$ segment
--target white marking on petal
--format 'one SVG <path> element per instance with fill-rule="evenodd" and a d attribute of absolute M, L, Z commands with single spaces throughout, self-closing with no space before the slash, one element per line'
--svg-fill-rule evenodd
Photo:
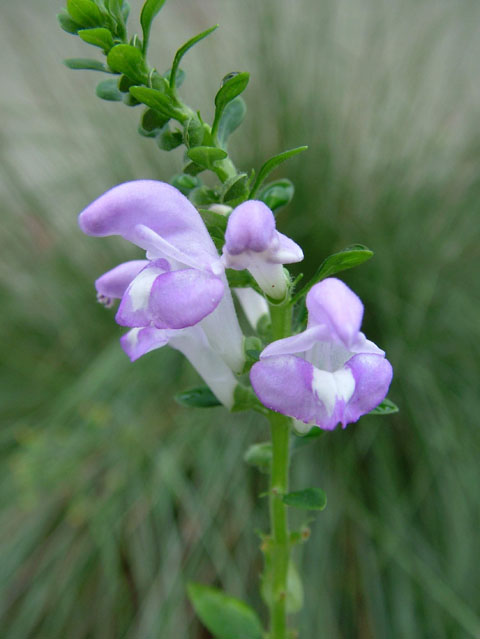
<path fill-rule="evenodd" d="M 130 347 L 134 348 L 137 344 L 138 340 L 138 336 L 139 332 L 143 329 L 137 327 L 130 330 L 125 336 L 128 343 Z"/>
<path fill-rule="evenodd" d="M 132 281 L 129 292 L 129 296 L 133 312 L 147 308 L 152 287 L 155 279 L 165 271 L 155 268 L 147 268 L 138 274 L 136 278 Z"/>
<path fill-rule="evenodd" d="M 314 367 L 312 382 L 312 390 L 325 407 L 328 417 L 331 417 L 334 412 L 337 401 L 343 401 L 347 403 L 353 395 L 355 388 L 355 380 L 352 372 L 348 369 L 344 368 L 332 373 Z"/>

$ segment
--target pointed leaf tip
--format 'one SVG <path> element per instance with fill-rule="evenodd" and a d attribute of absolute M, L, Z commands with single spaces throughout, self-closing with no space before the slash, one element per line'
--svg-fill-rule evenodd
<path fill-rule="evenodd" d="M 197 583 L 190 583 L 187 588 L 189 598 L 199 618 L 209 631 L 214 635 L 215 639 L 262 639 L 263 631 L 260 621 L 256 613 L 252 608 L 242 601 L 227 595 L 217 589 Z"/>
<path fill-rule="evenodd" d="M 204 408 L 209 407 L 221 406 L 221 403 L 207 386 L 198 386 L 185 391 L 177 393 L 174 397 L 178 404 L 188 407 Z"/>
<path fill-rule="evenodd" d="M 393 414 L 399 412 L 398 406 L 393 402 L 386 397 L 381 403 L 368 414 L 375 415 L 386 415 Z"/>

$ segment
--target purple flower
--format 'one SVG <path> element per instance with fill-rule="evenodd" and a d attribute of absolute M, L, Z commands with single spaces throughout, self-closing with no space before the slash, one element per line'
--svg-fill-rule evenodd
<path fill-rule="evenodd" d="M 261 201 L 251 200 L 241 204 L 233 210 L 229 217 L 225 237 L 222 260 L 226 267 L 238 270 L 248 269 L 264 292 L 270 297 L 276 299 L 283 299 L 287 289 L 287 282 L 282 265 L 302 261 L 303 253 L 300 247 L 289 238 L 276 230 L 275 219 L 271 210 Z"/>
<path fill-rule="evenodd" d="M 343 282 L 335 278 L 328 278 L 312 287 L 306 298 L 306 303 L 309 314 L 307 329 L 300 334 L 274 342 L 265 348 L 261 355 L 261 360 L 252 367 L 250 376 L 253 388 L 262 403 L 270 409 L 290 416 L 310 426 L 315 425 L 330 431 L 340 422 L 344 427 L 372 410 L 385 398 L 392 378 L 392 367 L 384 356 L 384 352 L 366 338 L 360 330 L 363 314 L 363 303 Z M 307 432 L 310 427 L 298 428 Z"/>
<path fill-rule="evenodd" d="M 162 182 L 143 180 L 126 183 L 113 188 L 92 203 L 80 214 L 79 223 L 82 230 L 89 235 L 98 236 L 120 235 L 147 251 L 146 260 L 136 260 L 122 264 L 101 276 L 96 282 L 97 293 L 100 300 L 109 304 L 115 297 L 121 300 L 115 319 L 119 324 L 134 329 L 121 339 L 122 346 L 132 360 L 167 343 L 185 353 L 200 372 L 212 369 L 212 361 L 228 379 L 228 386 L 235 380 L 230 369 L 240 373 L 244 362 L 243 339 L 221 261 L 204 223 L 194 206 L 175 188 Z"/>

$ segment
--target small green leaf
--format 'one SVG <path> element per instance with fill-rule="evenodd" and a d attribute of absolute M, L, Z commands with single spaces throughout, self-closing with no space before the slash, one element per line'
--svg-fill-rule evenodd
<path fill-rule="evenodd" d="M 345 270 L 352 268 L 361 264 L 368 260 L 373 256 L 373 252 L 363 245 L 357 244 L 347 248 L 326 258 L 320 265 L 315 274 L 311 279 L 292 299 L 292 303 L 306 295 L 313 285 L 328 277 Z"/>
<path fill-rule="evenodd" d="M 234 404 L 232 408 L 232 412 L 238 412 L 251 409 L 261 413 L 266 413 L 267 409 L 263 406 L 251 388 L 238 384 L 236 385 L 234 393 Z"/>
<path fill-rule="evenodd" d="M 228 154 L 224 150 L 214 147 L 198 146 L 188 150 L 187 155 L 194 163 L 205 169 L 214 170 L 216 162 L 218 162 L 226 158 Z"/>
<path fill-rule="evenodd" d="M 199 177 L 184 174 L 178 174 L 173 177 L 170 182 L 173 186 L 179 190 L 183 195 L 188 196 L 191 191 L 195 188 L 201 186 L 201 181 Z M 206 212 L 209 213 L 209 211 Z"/>
<path fill-rule="evenodd" d="M 77 36 L 78 31 L 83 27 L 76 22 L 66 13 L 61 13 L 57 15 L 58 21 L 62 29 L 66 32 Z"/>
<path fill-rule="evenodd" d="M 195 36 L 189 40 L 176 52 L 172 66 L 170 74 L 170 86 L 173 90 L 176 86 L 177 74 L 177 70 L 179 66 L 181 60 L 188 50 L 203 39 L 205 38 L 218 28 L 219 25 L 217 24 Z"/>
<path fill-rule="evenodd" d="M 120 0 L 104 0 L 105 8 L 109 14 L 110 20 L 109 28 L 111 28 L 114 35 L 120 40 L 124 42 L 127 38 L 126 22 L 130 11 L 130 7 L 127 2 Z"/>
<path fill-rule="evenodd" d="M 171 151 L 179 146 L 183 143 L 183 133 L 177 130 L 173 131 L 169 130 L 168 126 L 166 126 L 157 139 L 157 143 L 159 147 L 163 150 L 167 151 Z"/>
<path fill-rule="evenodd" d="M 393 414 L 399 412 L 398 406 L 393 402 L 387 398 L 386 398 L 375 408 L 367 414 L 374 415 L 386 415 Z"/>
<path fill-rule="evenodd" d="M 273 211 L 274 211 L 288 204 L 292 200 L 294 193 L 294 185 L 289 179 L 281 179 L 270 183 L 263 188 L 258 195 L 258 199 L 262 201 Z"/>
<path fill-rule="evenodd" d="M 270 468 L 273 454 L 272 451 L 272 446 L 271 442 L 261 442 L 263 443 L 252 444 L 247 450 L 244 456 L 244 461 L 249 465 L 258 467 L 260 471 L 266 473 L 270 472 Z"/>
<path fill-rule="evenodd" d="M 143 53 L 147 51 L 151 27 L 153 21 L 155 17 L 160 11 L 165 3 L 165 0 L 146 0 L 141 11 L 140 22 L 142 27 L 143 37 Z"/>
<path fill-rule="evenodd" d="M 232 207 L 236 206 L 247 199 L 249 193 L 248 176 L 246 173 L 242 173 L 233 177 L 226 182 L 224 186 L 224 193 L 222 198 L 222 202 Z"/>
<path fill-rule="evenodd" d="M 288 567 L 287 580 L 286 607 L 287 613 L 291 614 L 300 611 L 303 605 L 303 586 L 297 569 L 293 561 L 290 561 Z M 273 575 L 271 560 L 267 558 L 267 567 L 263 576 L 261 587 L 261 594 L 263 599 L 267 605 L 271 605 L 273 601 L 272 587 Z"/>
<path fill-rule="evenodd" d="M 191 582 L 188 586 L 188 595 L 199 618 L 216 639 L 263 639 L 263 630 L 260 621 L 255 611 L 242 601 L 229 596 L 214 588 Z"/>
<path fill-rule="evenodd" d="M 138 101 L 155 110 L 161 115 L 169 119 L 173 118 L 183 123 L 187 118 L 187 116 L 174 106 L 170 97 L 159 91 L 158 90 L 145 87 L 135 86 L 130 88 L 130 92 Z"/>
<path fill-rule="evenodd" d="M 79 58 L 72 58 L 64 60 L 64 63 L 68 68 L 76 70 L 92 70 L 110 73 L 109 69 L 101 62 L 93 59 Z"/>
<path fill-rule="evenodd" d="M 98 84 L 96 88 L 96 95 L 100 98 L 107 101 L 122 101 L 123 95 L 118 89 L 118 84 L 117 79 L 113 78 L 102 81 Z"/>
<path fill-rule="evenodd" d="M 248 85 L 249 79 L 249 72 L 233 72 L 224 77 L 221 88 L 220 88 L 215 97 L 215 115 L 212 127 L 212 134 L 215 136 L 218 130 L 221 118 L 226 106 L 242 93 Z"/>
<path fill-rule="evenodd" d="M 250 194 L 250 198 L 254 197 L 266 178 L 272 170 L 285 161 L 290 158 L 308 149 L 307 145 L 289 150 L 272 157 L 261 167 Z"/>
<path fill-rule="evenodd" d="M 206 211 L 205 207 L 218 203 L 218 195 L 216 191 L 210 188 L 205 185 L 201 185 L 190 192 L 189 197 L 190 201 L 198 208 L 201 215 L 203 215 Z M 195 163 L 191 163 L 184 168 L 184 172 L 192 176 L 196 176 L 198 172 L 202 171 L 201 167 L 197 167 Z M 212 236 L 215 232 L 215 228 L 213 225 L 210 229 Z M 192 171 L 196 166 L 196 172 Z M 222 230 L 222 238 L 224 234 Z"/>
<path fill-rule="evenodd" d="M 227 216 L 221 214 L 211 210 L 205 209 L 199 209 L 199 212 L 209 232 L 215 229 L 220 231 L 224 235 L 226 228 L 228 220 Z"/>
<path fill-rule="evenodd" d="M 73 20 L 83 27 L 94 27 L 103 25 L 103 17 L 97 5 L 91 0 L 67 0 L 67 10 Z"/>
<path fill-rule="evenodd" d="M 138 129 L 139 133 L 145 137 L 156 137 L 168 122 L 170 118 L 163 117 L 156 111 L 152 109 L 146 109 L 143 113 L 141 119 L 140 124 Z"/>
<path fill-rule="evenodd" d="M 229 285 L 232 288 L 252 288 L 256 291 L 263 295 L 263 293 L 256 282 L 256 280 L 251 276 L 249 272 L 245 270 L 239 271 L 232 269 L 226 269 L 226 274 Z"/>
<path fill-rule="evenodd" d="M 202 144 L 204 138 L 205 130 L 203 125 L 197 117 L 188 120 L 185 126 L 184 135 L 185 143 L 188 148 L 199 146 Z"/>
<path fill-rule="evenodd" d="M 327 499 L 323 490 L 315 487 L 289 493 L 283 496 L 282 501 L 287 505 L 302 509 L 315 510 L 322 510 L 326 507 Z"/>
<path fill-rule="evenodd" d="M 247 110 L 245 102 L 242 97 L 237 97 L 229 103 L 226 106 L 220 119 L 217 132 L 217 139 L 220 146 L 225 147 L 228 139 L 233 132 L 240 126 L 244 119 Z"/>
<path fill-rule="evenodd" d="M 107 57 L 107 62 L 110 68 L 115 72 L 123 74 L 136 83 L 145 84 L 148 82 L 148 69 L 141 51 L 134 46 L 127 44 L 119 44 L 111 49 Z"/>
<path fill-rule="evenodd" d="M 113 46 L 113 38 L 111 33 L 108 29 L 104 28 L 92 28 L 90 29 L 83 29 L 78 31 L 79 37 L 85 42 L 103 49 L 107 54 Z"/>
<path fill-rule="evenodd" d="M 177 393 L 173 398 L 180 404 L 187 407 L 197 407 L 201 408 L 219 406 L 221 405 L 221 403 L 207 386 L 201 386 Z"/>

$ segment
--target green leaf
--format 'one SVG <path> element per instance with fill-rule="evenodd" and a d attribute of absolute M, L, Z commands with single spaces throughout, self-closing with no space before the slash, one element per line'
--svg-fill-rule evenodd
<path fill-rule="evenodd" d="M 205 209 L 199 209 L 199 212 L 206 226 L 209 231 L 215 230 L 219 231 L 224 235 L 226 228 L 228 220 L 227 216 L 221 214 L 211 210 Z"/>
<path fill-rule="evenodd" d="M 303 607 L 303 587 L 299 573 L 293 561 L 290 561 L 288 566 L 287 579 L 286 609 L 289 614 L 297 612 Z M 270 606 L 273 602 L 272 588 L 273 576 L 271 560 L 267 559 L 267 567 L 263 576 L 261 587 L 261 595 L 266 604 Z"/>
<path fill-rule="evenodd" d="M 118 44 L 111 49 L 107 57 L 107 62 L 110 68 L 115 72 L 123 74 L 136 83 L 145 84 L 148 82 L 148 69 L 141 51 L 134 46 L 127 44 Z"/>
<path fill-rule="evenodd" d="M 229 285 L 232 288 L 252 288 L 258 292 L 263 296 L 263 292 L 259 287 L 255 279 L 251 276 L 249 272 L 245 270 L 239 271 L 232 269 L 226 269 L 226 274 Z"/>
<path fill-rule="evenodd" d="M 393 402 L 387 398 L 386 398 L 375 408 L 367 414 L 374 415 L 386 415 L 393 414 L 399 412 L 398 406 Z"/>
<path fill-rule="evenodd" d="M 261 403 L 251 388 L 238 384 L 236 385 L 234 393 L 234 404 L 232 408 L 232 412 L 238 412 L 246 410 L 255 410 L 263 414 L 266 414 L 267 410 Z"/>
<path fill-rule="evenodd" d="M 263 443 L 252 444 L 247 450 L 244 456 L 244 461 L 249 465 L 258 467 L 261 472 L 269 473 L 273 454 L 271 442 L 261 442 Z"/>
<path fill-rule="evenodd" d="M 120 0 L 105 0 L 105 7 L 112 21 L 113 32 L 120 40 L 125 41 L 127 38 L 126 22 L 130 11 L 130 7 L 127 2 Z"/>
<path fill-rule="evenodd" d="M 217 399 L 208 386 L 201 386 L 177 393 L 173 398 L 180 404 L 187 407 L 196 407 L 200 408 L 220 406 L 221 402 Z"/>
<path fill-rule="evenodd" d="M 163 116 L 169 119 L 173 118 L 183 123 L 187 118 L 187 116 L 174 106 L 170 97 L 159 91 L 158 90 L 145 87 L 135 86 L 130 88 L 130 93 L 140 102 L 159 112 Z"/>
<path fill-rule="evenodd" d="M 176 130 L 177 131 L 172 131 L 166 126 L 164 130 L 161 133 L 157 140 L 158 145 L 161 149 L 166 151 L 170 151 L 180 146 L 183 142 L 183 132 Z"/>
<path fill-rule="evenodd" d="M 270 183 L 263 188 L 258 195 L 258 199 L 263 201 L 273 212 L 281 207 L 287 205 L 292 200 L 294 193 L 294 185 L 289 179 L 281 179 Z"/>
<path fill-rule="evenodd" d="M 94 27 L 103 25 L 103 17 L 97 5 L 91 0 L 67 0 L 67 10 L 72 19 L 77 23 L 83 27 Z"/>
<path fill-rule="evenodd" d="M 266 178 L 270 173 L 273 170 L 279 165 L 288 159 L 308 149 L 307 145 L 289 150 L 274 156 L 264 163 L 260 170 L 250 194 L 250 198 L 254 197 Z"/>
<path fill-rule="evenodd" d="M 160 11 L 165 3 L 165 0 L 146 0 L 141 11 L 140 22 L 142 27 L 143 37 L 143 53 L 147 51 L 151 27 L 153 21 L 155 17 Z"/>
<path fill-rule="evenodd" d="M 199 177 L 184 174 L 178 174 L 173 177 L 170 182 L 173 186 L 179 190 L 183 195 L 188 196 L 191 191 L 195 188 L 201 186 L 201 181 Z M 209 213 L 209 211 L 206 212 Z"/>
<path fill-rule="evenodd" d="M 361 264 L 368 260 L 373 256 L 373 252 L 363 245 L 357 244 L 347 248 L 326 258 L 320 265 L 315 274 L 311 279 L 292 299 L 292 303 L 306 295 L 312 286 L 324 279 L 342 271 L 352 268 Z"/>
<path fill-rule="evenodd" d="M 181 60 L 186 53 L 191 48 L 200 41 L 205 38 L 218 28 L 219 25 L 217 24 L 190 39 L 176 52 L 172 66 L 170 77 L 170 86 L 173 90 L 176 86 L 177 74 L 177 70 L 179 66 Z"/>
<path fill-rule="evenodd" d="M 217 589 L 191 582 L 188 586 L 188 595 L 199 618 L 216 639 L 262 639 L 263 631 L 260 621 L 255 611 L 242 601 L 227 595 Z"/>
<path fill-rule="evenodd" d="M 142 115 L 139 127 L 139 133 L 146 137 L 156 137 L 168 122 L 170 118 L 163 117 L 156 111 L 152 109 L 146 109 Z"/>
<path fill-rule="evenodd" d="M 212 127 L 212 135 L 216 136 L 222 115 L 227 105 L 231 102 L 243 92 L 247 86 L 249 81 L 249 72 L 233 72 L 224 77 L 221 88 L 220 88 L 215 97 L 215 115 Z"/>
<path fill-rule="evenodd" d="M 248 176 L 246 173 L 242 173 L 233 177 L 226 182 L 224 186 L 224 193 L 222 198 L 222 202 L 232 207 L 236 206 L 247 199 L 249 193 Z"/>
<path fill-rule="evenodd" d="M 188 150 L 187 155 L 194 163 L 205 169 L 214 170 L 216 163 L 226 158 L 228 154 L 224 150 L 214 147 L 198 146 Z"/>
<path fill-rule="evenodd" d="M 245 102 L 240 96 L 228 103 L 224 110 L 219 122 L 217 134 L 218 143 L 223 147 L 225 147 L 228 139 L 233 132 L 241 125 L 246 114 L 246 110 L 247 110 Z"/>
<path fill-rule="evenodd" d="M 61 13 L 57 15 L 57 19 L 62 29 L 66 32 L 77 36 L 78 31 L 83 27 L 76 22 L 66 13 Z"/>
<path fill-rule="evenodd" d="M 93 59 L 79 58 L 70 58 L 63 61 L 68 68 L 76 70 L 92 70 L 110 73 L 109 69 L 101 62 Z"/>
<path fill-rule="evenodd" d="M 323 490 L 315 487 L 289 493 L 283 496 L 282 500 L 284 504 L 302 509 L 315 510 L 322 510 L 326 507 L 327 499 Z"/>
<path fill-rule="evenodd" d="M 98 84 L 96 88 L 96 95 L 100 98 L 107 101 L 122 101 L 123 95 L 118 88 L 118 84 L 117 79 L 113 78 L 102 81 Z"/>
<path fill-rule="evenodd" d="M 104 28 L 93 28 L 89 29 L 83 29 L 78 31 L 78 36 L 86 43 L 102 48 L 107 54 L 113 46 L 113 38 L 111 33 L 108 29 Z"/>
<path fill-rule="evenodd" d="M 186 124 L 184 133 L 185 143 L 188 148 L 199 146 L 202 144 L 204 138 L 205 130 L 203 125 L 197 117 L 188 120 Z"/>

